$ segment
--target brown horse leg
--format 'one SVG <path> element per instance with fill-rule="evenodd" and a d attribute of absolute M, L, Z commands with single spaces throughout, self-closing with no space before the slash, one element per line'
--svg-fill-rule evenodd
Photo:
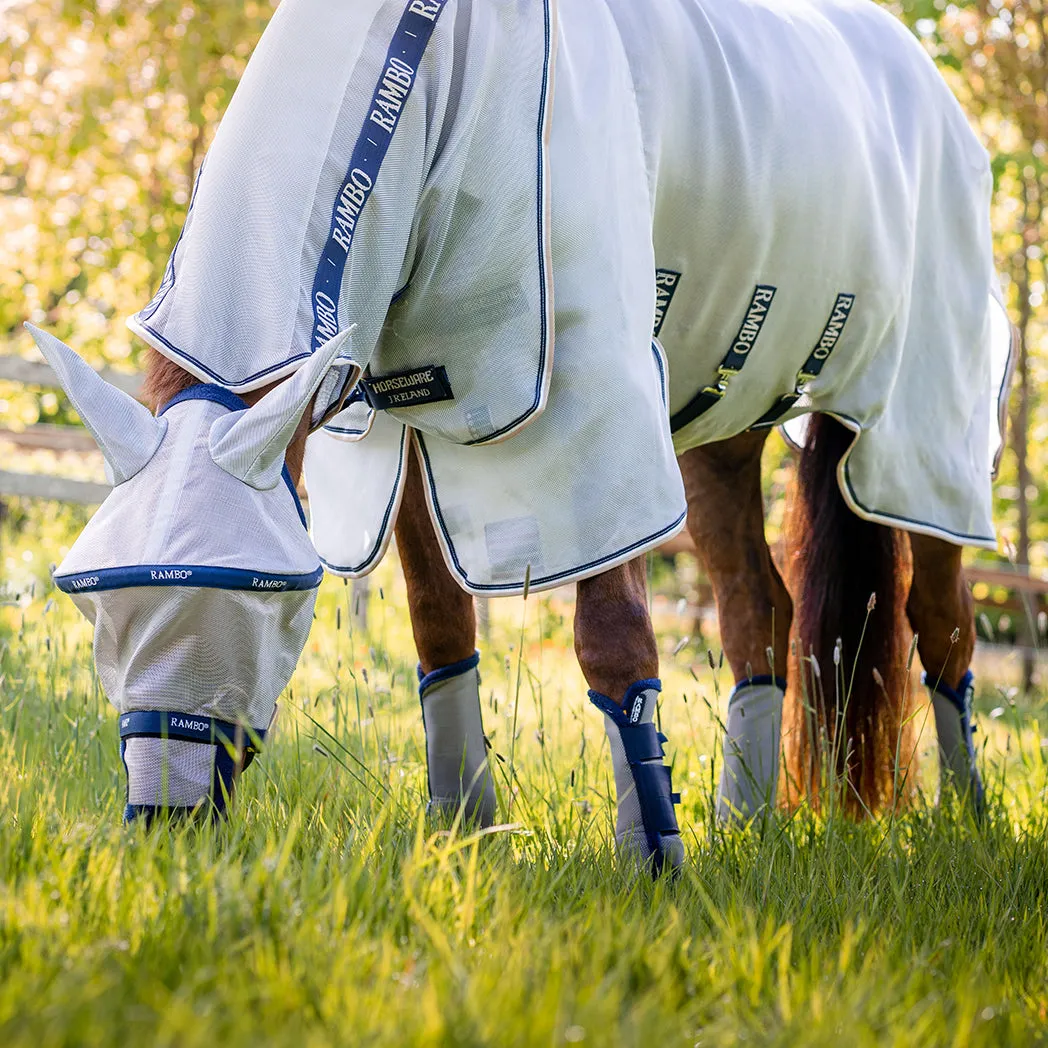
<path fill-rule="evenodd" d="M 420 695 L 426 736 L 428 779 L 432 810 L 450 821 L 461 810 L 466 820 L 487 827 L 495 822 L 496 804 L 492 779 L 487 766 L 487 747 L 483 730 L 476 653 L 476 623 L 473 600 L 457 583 L 445 564 L 426 504 L 423 479 L 417 455 L 410 455 L 405 492 L 396 525 L 397 546 L 407 589 L 410 617 L 420 664 Z"/>
<path fill-rule="evenodd" d="M 931 694 L 938 736 L 942 782 L 970 800 L 978 813 L 984 805 L 983 788 L 977 767 L 971 720 L 972 677 L 969 669 L 975 645 L 974 604 L 962 573 L 960 547 L 936 538 L 910 534 L 913 559 L 913 578 L 906 610 L 917 639 L 918 650 Z"/>
<path fill-rule="evenodd" d="M 645 558 L 641 557 L 594 577 L 578 582 L 574 625 L 576 654 L 583 673 L 591 689 L 614 699 L 620 699 L 634 682 L 658 678 L 658 649 L 648 609 Z"/>
<path fill-rule="evenodd" d="M 718 815 L 721 820 L 750 818 L 774 804 L 778 775 L 781 722 L 792 612 L 791 596 L 772 558 L 765 538 L 760 466 L 766 434 L 758 431 L 694 449 L 679 458 L 688 501 L 688 529 L 697 546 L 714 591 L 724 651 L 737 683 L 729 704 L 723 767 L 718 798 Z"/>
<path fill-rule="evenodd" d="M 646 559 L 642 557 L 578 583 L 575 618 L 575 651 L 590 689 L 590 701 L 604 713 L 617 795 L 616 843 L 620 853 L 630 861 L 649 867 L 654 873 L 679 867 L 685 858 L 676 818 L 669 770 L 663 764 L 662 739 L 653 725 L 661 685 L 658 679 L 658 651 L 647 603 Z"/>
<path fill-rule="evenodd" d="M 412 628 L 422 670 L 426 674 L 470 658 L 476 647 L 476 625 L 473 598 L 459 586 L 446 566 L 426 504 L 422 475 L 417 456 L 413 454 L 409 458 L 406 487 L 395 530 L 397 547 L 406 584 Z"/>

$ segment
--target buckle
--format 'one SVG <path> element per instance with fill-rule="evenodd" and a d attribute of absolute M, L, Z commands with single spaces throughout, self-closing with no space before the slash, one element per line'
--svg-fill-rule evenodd
<path fill-rule="evenodd" d="M 716 384 L 705 387 L 702 391 L 703 395 L 709 396 L 720 400 L 726 393 L 729 381 L 732 377 L 740 373 L 741 368 L 734 368 L 721 363 L 717 370 L 717 379 Z"/>

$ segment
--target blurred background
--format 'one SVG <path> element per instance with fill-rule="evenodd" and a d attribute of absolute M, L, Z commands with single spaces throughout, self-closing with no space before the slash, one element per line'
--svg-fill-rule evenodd
<path fill-rule="evenodd" d="M 64 399 L 32 365 L 39 360 L 21 326 L 26 319 L 45 327 L 132 387 L 140 352 L 122 321 L 151 298 L 183 221 L 197 169 L 276 0 L 192 2 L 169 0 L 0 0 L 0 600 L 12 603 L 47 583 L 49 560 L 59 557 L 103 493 L 101 464 Z M 911 27 L 938 63 L 994 159 L 995 197 L 993 217 L 999 268 L 1011 316 L 1024 334 L 1024 349 L 1011 399 L 1009 442 L 996 492 L 1001 547 L 998 559 L 981 555 L 970 576 L 978 602 L 981 637 L 1019 653 L 1024 685 L 1033 682 L 1047 622 L 1043 577 L 1048 575 L 1048 380 L 1048 307 L 1043 243 L 1048 216 L 1048 10 L 1040 0 L 987 0 L 969 4 L 919 0 L 888 6 Z M 713 629 L 708 590 L 687 551 L 659 561 L 653 579 L 665 599 L 694 607 L 697 631 Z M 791 456 L 777 440 L 765 458 L 770 540 L 778 539 Z"/>

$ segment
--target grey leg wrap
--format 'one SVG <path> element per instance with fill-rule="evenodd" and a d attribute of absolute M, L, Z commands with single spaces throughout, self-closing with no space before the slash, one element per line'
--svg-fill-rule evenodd
<path fill-rule="evenodd" d="M 589 691 L 590 701 L 604 713 L 606 730 L 610 745 L 617 797 L 616 842 L 620 854 L 650 866 L 653 875 L 680 867 L 684 860 L 684 849 L 674 810 L 681 798 L 672 791 L 671 771 L 663 762 L 665 737 L 655 729 L 654 716 L 661 683 L 657 680 L 643 680 L 632 685 L 627 691 L 622 705 L 595 691 Z"/>
<path fill-rule="evenodd" d="M 977 764 L 977 755 L 973 738 L 975 730 L 972 714 L 972 700 L 974 693 L 973 674 L 968 670 L 955 691 L 941 681 L 933 686 L 926 673 L 923 682 L 929 687 L 934 711 L 939 748 L 941 792 L 951 789 L 971 804 L 976 815 L 981 815 L 985 807 L 985 794 Z"/>
<path fill-rule="evenodd" d="M 215 816 L 223 816 L 232 797 L 239 773 L 251 763 L 265 737 L 266 729 L 254 729 L 204 716 L 182 714 L 165 711 L 134 711 L 120 716 L 121 755 L 128 777 L 127 803 L 124 815 L 125 824 L 141 819 L 149 823 L 160 816 L 175 817 L 203 811 Z"/>
<path fill-rule="evenodd" d="M 496 800 L 493 781 L 487 758 L 487 743 L 484 735 L 480 702 L 479 653 L 470 658 L 424 675 L 420 672 L 420 695 L 425 733 L 431 811 L 452 818 L 462 809 L 466 821 L 485 828 L 493 825 L 496 818 Z"/>
<path fill-rule="evenodd" d="M 768 676 L 754 678 L 738 683 L 729 701 L 728 718 L 723 750 L 723 764 L 717 798 L 717 817 L 720 822 L 738 821 L 744 823 L 774 808 L 779 774 L 782 711 L 786 682 L 780 678 Z"/>

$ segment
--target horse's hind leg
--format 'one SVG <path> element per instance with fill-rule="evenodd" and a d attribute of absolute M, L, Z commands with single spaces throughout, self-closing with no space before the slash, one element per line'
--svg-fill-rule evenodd
<path fill-rule="evenodd" d="M 650 866 L 653 872 L 676 868 L 683 862 L 684 851 L 674 810 L 678 798 L 672 791 L 669 768 L 662 763 L 664 738 L 653 724 L 659 692 L 657 645 L 648 610 L 645 561 L 642 557 L 578 583 L 575 619 L 575 647 L 579 663 L 590 687 L 589 699 L 604 715 L 617 793 L 616 845 L 623 856 Z"/>
<path fill-rule="evenodd" d="M 974 688 L 970 664 L 975 644 L 974 604 L 962 573 L 960 547 L 936 538 L 910 534 L 913 559 L 913 578 L 906 610 L 912 627 L 917 636 L 918 649 L 932 700 L 939 746 L 942 783 L 969 800 L 977 813 L 983 811 L 984 797 L 972 736 L 971 700 Z"/>
<path fill-rule="evenodd" d="M 488 765 L 481 713 L 475 615 L 472 597 L 461 589 L 447 569 L 426 506 L 421 472 L 416 455 L 410 456 L 405 493 L 396 525 L 396 541 L 406 583 L 412 628 L 419 657 L 420 694 L 426 738 L 428 779 L 432 810 L 452 818 L 462 807 L 465 820 L 487 827 L 494 823 L 496 812 L 494 788 Z"/>
<path fill-rule="evenodd" d="M 782 713 L 793 602 L 772 558 L 765 538 L 760 466 L 766 433 L 756 432 L 690 450 L 679 458 L 688 500 L 688 529 L 697 547 L 714 591 L 724 652 L 737 682 L 729 702 L 717 811 L 720 820 L 748 819 L 773 806 L 778 780 Z"/>

